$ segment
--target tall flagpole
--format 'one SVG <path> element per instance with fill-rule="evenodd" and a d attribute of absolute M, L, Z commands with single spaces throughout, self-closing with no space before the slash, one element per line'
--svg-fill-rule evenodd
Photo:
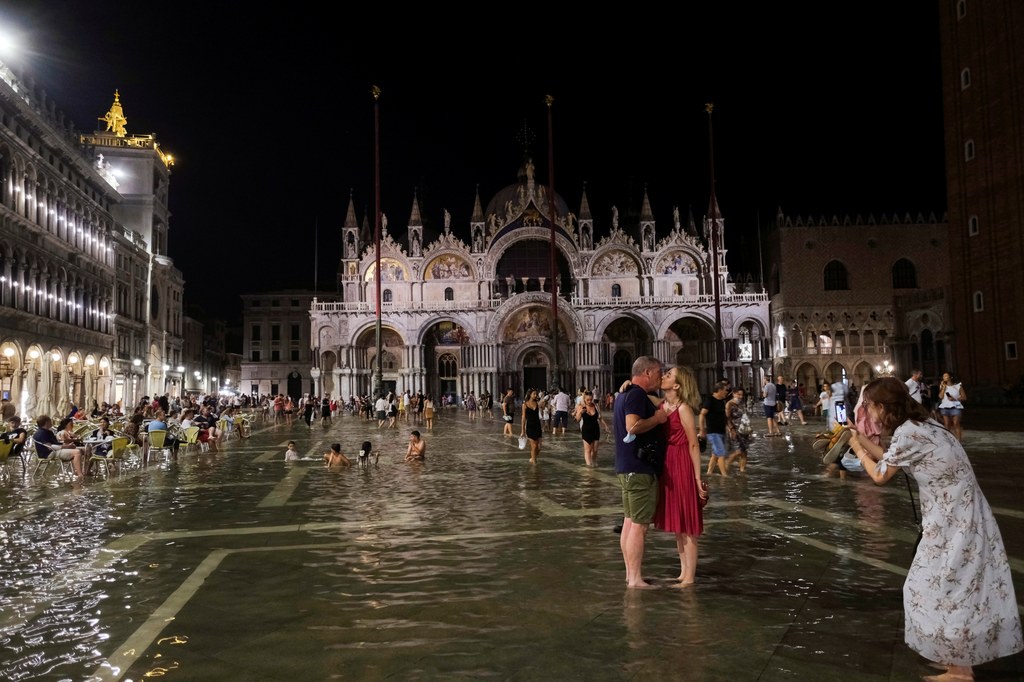
<path fill-rule="evenodd" d="M 547 94 L 545 101 L 547 108 L 548 142 L 548 197 L 550 212 L 550 268 L 552 332 L 553 363 L 551 371 L 551 387 L 562 387 L 559 353 L 558 335 L 559 329 L 558 292 L 559 283 L 556 253 L 556 203 L 554 189 L 553 145 L 552 136 L 553 131 L 552 114 L 553 96 Z"/>
<path fill-rule="evenodd" d="M 722 333 L 719 278 L 719 239 L 720 239 L 717 201 L 715 189 L 714 152 L 712 121 L 713 103 L 707 103 L 705 107 L 708 115 L 709 129 L 709 142 L 711 205 L 713 273 L 713 292 L 715 308 L 716 370 L 715 382 L 724 378 L 724 371 L 723 362 L 724 354 Z"/>
<path fill-rule="evenodd" d="M 315 219 L 315 237 L 314 260 L 314 285 L 313 290 L 314 292 L 314 297 L 318 291 L 318 215 Z"/>
<path fill-rule="evenodd" d="M 374 102 L 374 160 L 375 182 L 375 250 L 376 259 L 375 272 L 376 296 L 376 360 L 373 381 L 373 396 L 379 396 L 383 394 L 382 352 L 382 328 L 381 257 L 381 214 L 380 191 L 380 160 L 379 137 L 379 98 L 381 91 L 379 87 L 375 85 L 370 89 Z"/>

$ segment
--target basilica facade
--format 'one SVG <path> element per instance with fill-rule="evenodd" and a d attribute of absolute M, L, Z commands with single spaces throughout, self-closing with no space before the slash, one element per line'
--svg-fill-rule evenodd
<path fill-rule="evenodd" d="M 703 391 L 716 380 L 716 318 L 720 320 L 725 375 L 737 385 L 759 385 L 764 371 L 770 371 L 769 303 L 765 292 L 732 281 L 725 260 L 723 219 L 714 204 L 700 234 L 691 217 L 684 227 L 676 209 L 671 227 L 657 226 L 645 191 L 637 225 L 621 226 L 615 206 L 599 237 L 585 190 L 576 213 L 534 178 L 532 162 L 525 161 L 515 182 L 492 197 L 484 210 L 478 191 L 465 239 L 455 236 L 446 210 L 443 234 L 426 238 L 419 202 L 415 196 L 404 236 L 396 240 L 383 217 L 380 242 L 380 354 L 378 358 L 377 245 L 360 226 L 351 199 L 344 225 L 336 297 L 314 299 L 310 312 L 314 392 L 344 397 L 370 393 L 379 361 L 385 389 L 419 391 L 435 396 L 498 393 L 511 387 L 520 397 L 525 390 L 556 386 L 612 391 L 629 376 L 632 363 L 639 355 L 652 354 L 667 364 L 680 363 L 695 369 Z M 711 239 L 717 234 L 717 288 Z"/>

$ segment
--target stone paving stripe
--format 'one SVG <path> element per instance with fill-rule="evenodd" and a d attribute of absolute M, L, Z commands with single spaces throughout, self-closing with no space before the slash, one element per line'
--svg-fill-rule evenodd
<path fill-rule="evenodd" d="M 258 507 L 271 507 L 282 506 L 291 496 L 311 469 L 308 467 L 293 467 L 288 470 L 285 476 L 264 499 L 257 504 Z"/>

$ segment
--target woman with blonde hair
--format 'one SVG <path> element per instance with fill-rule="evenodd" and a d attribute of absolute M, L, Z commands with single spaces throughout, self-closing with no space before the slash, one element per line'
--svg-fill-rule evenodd
<path fill-rule="evenodd" d="M 598 447 L 600 442 L 602 425 L 607 431 L 608 426 L 603 419 L 594 398 L 592 391 L 586 389 L 582 394 L 582 400 L 576 407 L 573 415 L 575 420 L 580 423 L 581 433 L 583 444 L 585 463 L 588 467 L 596 466 Z"/>
<path fill-rule="evenodd" d="M 700 404 L 700 394 L 694 374 L 688 367 L 676 366 L 664 373 L 661 386 L 664 397 L 660 408 L 669 414 L 665 426 L 668 444 L 663 472 L 658 479 L 659 490 L 657 506 L 653 521 L 655 528 L 674 533 L 681 566 L 678 583 L 681 587 L 694 583 L 698 553 L 697 538 L 703 533 L 703 520 L 700 499 L 706 498 L 701 479 L 701 459 L 695 424 L 695 414 Z"/>
<path fill-rule="evenodd" d="M 890 376 L 870 381 L 861 394 L 860 405 L 892 440 L 886 450 L 853 428 L 849 443 L 866 473 L 877 485 L 886 483 L 903 467 L 918 483 L 921 512 L 921 537 L 904 585 L 905 640 L 909 647 L 945 671 L 927 680 L 973 680 L 973 666 L 1016 653 L 1023 649 L 1021 622 L 1009 562 L 998 525 L 962 445 L 955 435 L 930 418 L 927 408 L 913 400 L 904 382 Z"/>

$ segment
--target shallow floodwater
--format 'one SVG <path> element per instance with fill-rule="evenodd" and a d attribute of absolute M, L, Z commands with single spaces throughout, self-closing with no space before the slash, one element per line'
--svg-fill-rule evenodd
<path fill-rule="evenodd" d="M 434 421 L 424 464 L 403 462 L 410 424 L 387 432 L 354 416 L 339 417 L 330 428 L 257 423 L 250 439 L 227 442 L 221 452 L 162 457 L 136 470 L 73 487 L 50 474 L 32 479 L 14 464 L 12 482 L 0 485 L 0 679 L 363 680 L 394 679 L 599 680 L 905 680 L 928 672 L 902 642 L 902 581 L 912 557 L 916 530 L 909 492 L 902 475 L 880 488 L 853 473 L 846 482 L 824 478 L 809 443 L 819 424 L 791 427 L 785 439 L 754 438 L 748 472 L 723 479 L 713 474 L 696 586 L 672 588 L 679 566 L 672 536 L 650 531 L 644 566 L 655 590 L 627 591 L 615 525 L 620 519 L 620 497 L 611 465 L 614 443 L 602 442 L 598 468 L 584 468 L 579 432 L 544 437 L 540 464 L 532 467 L 497 419 L 468 421 L 466 413 L 448 409 Z M 1004 446 L 990 434 L 967 447 L 1006 540 L 1019 598 L 1024 541 L 1019 499 L 1024 465 L 1007 462 Z M 318 458 L 334 441 L 352 453 L 367 439 L 382 453 L 376 466 L 326 469 Z M 978 679 L 1018 679 L 1023 661 L 1019 655 L 978 668 Z M 284 463 L 286 441 L 294 439 L 308 460 Z"/>

